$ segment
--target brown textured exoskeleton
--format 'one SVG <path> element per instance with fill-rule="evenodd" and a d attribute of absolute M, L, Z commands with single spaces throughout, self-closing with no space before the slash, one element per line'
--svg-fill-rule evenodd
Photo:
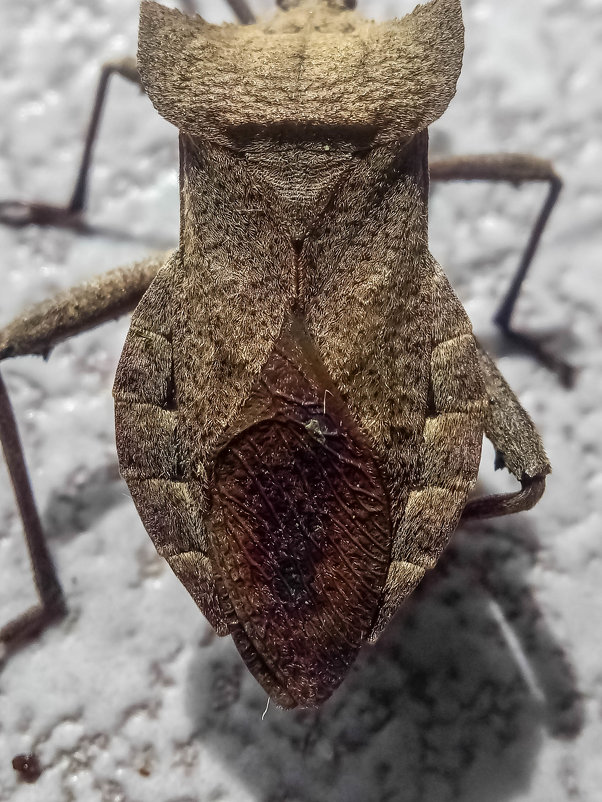
<path fill-rule="evenodd" d="M 151 2 L 142 3 L 137 69 L 143 86 L 160 113 L 180 130 L 181 219 L 179 248 L 165 260 L 154 259 L 111 274 L 30 312 L 0 333 L 1 357 L 48 351 L 58 340 L 136 307 L 114 384 L 119 464 L 149 535 L 219 635 L 231 634 L 245 662 L 272 699 L 284 707 L 319 705 L 340 684 L 363 642 L 375 640 L 398 607 L 437 560 L 461 518 L 496 516 L 528 509 L 541 497 L 549 464 L 531 420 L 473 335 L 467 316 L 427 246 L 427 127 L 445 111 L 453 96 L 463 57 L 463 26 L 459 0 L 433 0 L 398 21 L 375 25 L 338 0 L 289 0 L 268 23 L 215 26 Z M 7 644 L 36 631 L 65 610 L 62 592 L 42 536 L 6 394 L 0 397 L 0 425 L 43 604 L 0 631 Z M 550 182 L 550 194 L 498 319 L 506 331 L 518 291 L 560 186 L 548 163 L 524 156 L 450 160 L 433 166 L 433 177 Z M 522 484 L 515 493 L 467 501 L 477 476 L 483 434 L 493 441 L 499 460 Z M 245 4 L 235 3 L 241 22 L 253 21 Z M 539 349 L 538 355 L 554 368 L 562 365 Z"/>

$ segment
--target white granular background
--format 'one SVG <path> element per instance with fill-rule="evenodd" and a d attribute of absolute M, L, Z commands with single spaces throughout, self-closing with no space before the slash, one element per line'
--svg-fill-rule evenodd
<path fill-rule="evenodd" d="M 442 563 L 374 647 L 365 647 L 342 687 L 319 712 L 285 712 L 266 705 L 266 696 L 243 666 L 230 639 L 216 639 L 188 595 L 153 549 L 117 471 L 113 439 L 112 379 L 128 323 L 124 319 L 59 346 L 48 361 L 25 357 L 2 366 L 16 411 L 44 524 L 69 603 L 69 617 L 0 665 L 0 799 L 15 802 L 226 802 L 472 802 L 602 800 L 602 457 L 602 275 L 600 270 L 602 209 L 602 0 L 464 0 L 467 44 L 463 75 L 450 110 L 433 129 L 433 149 L 445 153 L 517 151 L 551 159 L 566 182 L 517 310 L 517 326 L 542 336 L 581 369 L 575 390 L 566 392 L 549 372 L 501 342 L 489 320 L 513 270 L 545 192 L 544 186 L 447 185 L 434 191 L 431 223 L 432 249 L 447 271 L 481 335 L 542 432 L 554 469 L 542 502 L 532 512 L 459 531 Z M 0 197 L 63 202 L 69 195 L 100 66 L 107 59 L 135 52 L 137 0 L 3 0 L 0 6 Z M 176 133 L 136 88 L 117 77 L 111 87 L 92 175 L 89 222 L 102 230 L 95 237 L 35 227 L 15 231 L 0 227 L 0 320 L 7 321 L 26 305 L 85 278 L 176 242 L 178 222 Z M 35 591 L 8 478 L 0 472 L 0 624 L 11 620 L 35 600 Z M 22 784 L 10 765 L 14 754 L 36 752 L 45 770 L 35 785 Z M 511 480 L 492 471 L 492 449 L 484 452 L 482 491 L 513 487 Z M 365 3 L 363 11 L 384 18 L 411 10 L 408 0 Z M 213 23 L 229 17 L 225 3 L 207 0 L 199 8 Z"/>

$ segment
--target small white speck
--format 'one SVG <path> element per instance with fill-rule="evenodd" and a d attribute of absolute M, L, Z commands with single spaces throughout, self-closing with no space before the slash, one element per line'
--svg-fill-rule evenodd
<path fill-rule="evenodd" d="M 262 722 L 265 718 L 266 714 L 267 714 L 270 702 L 270 698 L 268 697 L 267 699 L 266 706 L 261 717 Z"/>

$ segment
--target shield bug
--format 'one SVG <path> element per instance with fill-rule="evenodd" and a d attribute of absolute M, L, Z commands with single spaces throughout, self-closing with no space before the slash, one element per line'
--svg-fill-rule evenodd
<path fill-rule="evenodd" d="M 319 705 L 339 686 L 363 643 L 375 640 L 394 613 L 437 560 L 461 518 L 503 515 L 530 508 L 542 495 L 549 463 L 531 420 L 475 338 L 465 312 L 427 246 L 428 126 L 444 112 L 455 92 L 463 54 L 463 25 L 459 0 L 433 0 L 400 20 L 378 24 L 363 19 L 348 3 L 330 0 L 283 3 L 271 20 L 236 26 L 215 26 L 152 2 L 142 2 L 136 74 L 160 114 L 180 130 L 180 247 L 165 260 L 153 259 L 111 274 L 30 312 L 1 332 L 1 355 L 46 352 L 59 340 L 136 307 L 114 384 L 119 465 L 143 522 L 154 542 L 219 635 L 231 634 L 244 661 L 271 698 L 284 707 Z M 518 338 L 550 366 L 562 370 L 562 364 L 510 328 L 512 307 L 561 184 L 548 164 L 525 156 L 449 160 L 431 167 L 434 178 L 548 181 L 551 190 L 518 272 L 496 318 L 506 332 Z M 43 605 L 1 631 L 6 643 L 35 630 L 64 611 L 62 593 L 39 527 L 6 395 L 2 397 L 0 421 Z M 483 434 L 495 444 L 497 460 L 522 483 L 517 492 L 466 501 L 476 480 Z"/>

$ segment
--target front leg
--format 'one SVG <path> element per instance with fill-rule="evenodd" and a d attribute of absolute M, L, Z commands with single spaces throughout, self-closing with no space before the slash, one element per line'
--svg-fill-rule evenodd
<path fill-rule="evenodd" d="M 74 229 L 83 232 L 91 230 L 83 219 L 89 192 L 89 179 L 94 149 L 98 136 L 109 85 L 112 75 L 118 75 L 135 84 L 144 92 L 134 57 L 125 57 L 110 61 L 102 66 L 97 86 L 91 114 L 86 132 L 84 146 L 74 186 L 69 200 L 65 206 L 58 206 L 37 202 L 26 202 L 15 200 L 0 201 L 0 223 L 17 228 L 32 224 Z M 229 6 L 240 23 L 249 24 L 255 20 L 246 0 L 227 0 Z M 191 15 L 195 13 L 195 3 L 191 0 L 181 0 L 180 4 L 186 13 Z"/>
<path fill-rule="evenodd" d="M 48 302 L 37 305 L 0 331 L 0 359 L 27 354 L 48 354 L 56 344 L 76 334 L 131 311 L 137 304 L 164 261 L 162 256 L 145 260 L 127 269 L 118 269 L 60 295 Z M 0 438 L 20 514 L 40 603 L 0 629 L 0 649 L 9 650 L 18 647 L 64 616 L 67 609 L 63 592 L 41 525 L 10 400 L 0 375 Z"/>
<path fill-rule="evenodd" d="M 31 224 L 56 226 L 84 231 L 88 229 L 83 219 L 88 193 L 89 175 L 94 147 L 97 139 L 108 87 L 111 76 L 117 74 L 138 85 L 142 89 L 135 59 L 130 56 L 103 64 L 100 74 L 91 115 L 86 134 L 84 147 L 74 187 L 69 202 L 64 206 L 56 206 L 38 202 L 0 201 L 0 223 L 14 227 L 20 227 Z"/>

